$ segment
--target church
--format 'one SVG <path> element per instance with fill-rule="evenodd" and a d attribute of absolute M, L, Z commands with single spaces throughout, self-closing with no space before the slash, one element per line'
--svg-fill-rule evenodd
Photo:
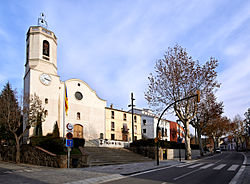
<path fill-rule="evenodd" d="M 57 72 L 57 36 L 45 26 L 41 23 L 47 23 L 43 18 L 38 26 L 31 26 L 27 32 L 26 43 L 26 55 L 25 72 L 23 80 L 24 82 L 24 95 L 30 96 L 34 94 L 38 95 L 42 102 L 45 112 L 45 120 L 42 124 L 43 130 L 43 135 L 47 135 L 48 133 L 52 133 L 55 123 L 57 123 L 59 128 L 61 137 L 65 137 L 66 130 L 65 129 L 65 124 L 70 123 L 74 124 L 74 131 L 73 133 L 74 137 L 83 138 L 87 140 L 96 139 L 105 134 L 105 108 L 107 104 L 106 100 L 99 98 L 95 91 L 86 83 L 79 79 L 70 79 L 62 82 Z M 64 104 L 65 92 L 67 93 L 68 103 L 69 108 L 65 116 L 65 106 Z M 29 136 L 32 136 L 34 127 L 30 127 Z"/>
<path fill-rule="evenodd" d="M 107 108 L 107 101 L 98 97 L 97 93 L 85 82 L 79 79 L 70 79 L 62 82 L 57 72 L 57 37 L 53 32 L 47 29 L 47 24 L 43 17 L 38 20 L 38 26 L 31 26 L 28 30 L 26 37 L 26 58 L 24 78 L 24 96 L 30 96 L 36 94 L 42 102 L 42 105 L 45 111 L 45 120 L 42 124 L 43 136 L 53 132 L 54 125 L 57 123 L 59 128 L 60 137 L 65 137 L 67 131 L 65 126 L 69 123 L 73 125 L 73 138 L 83 138 L 87 141 L 94 140 L 99 145 L 113 146 L 122 143 L 145 138 L 155 138 L 156 123 L 158 118 L 155 114 L 151 115 L 149 119 L 140 112 L 125 111 L 113 108 L 113 105 Z M 164 140 L 170 140 L 170 134 L 169 121 L 161 120 L 160 126 Z M 35 124 L 30 129 L 25 139 L 34 135 Z M 68 108 L 65 108 L 65 98 L 67 103 Z M 104 142 L 109 140 L 112 142 Z"/>

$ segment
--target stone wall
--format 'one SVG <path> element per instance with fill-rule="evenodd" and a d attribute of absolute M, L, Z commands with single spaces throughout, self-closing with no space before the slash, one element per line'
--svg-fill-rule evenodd
<path fill-rule="evenodd" d="M 39 147 L 38 146 L 34 147 L 30 145 L 22 145 L 21 152 L 21 163 L 25 163 L 30 164 L 44 166 L 62 168 L 67 168 L 67 155 L 57 155 L 50 152 Z M 70 164 L 70 168 L 75 167 L 79 168 L 83 167 L 87 167 L 89 163 L 88 157 L 87 153 L 82 155 L 71 155 Z M 15 161 L 15 147 L 11 147 L 7 146 L 9 147 L 1 147 L 0 152 L 1 154 L 0 159 L 4 161 Z"/>

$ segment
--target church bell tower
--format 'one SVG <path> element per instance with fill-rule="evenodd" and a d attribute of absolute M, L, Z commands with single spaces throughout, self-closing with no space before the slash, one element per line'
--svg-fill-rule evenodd
<path fill-rule="evenodd" d="M 57 38 L 54 33 L 47 28 L 47 23 L 43 12 L 38 20 L 38 25 L 30 27 L 27 33 L 26 42 L 26 60 L 25 64 L 24 85 L 24 96 L 30 96 L 36 94 L 42 100 L 42 104 L 45 110 L 46 117 L 43 123 L 43 134 L 51 133 L 53 129 L 54 123 L 59 121 L 60 117 L 60 90 L 61 82 L 59 77 L 57 74 Z M 32 129 L 31 129 L 29 134 L 32 134 Z"/>

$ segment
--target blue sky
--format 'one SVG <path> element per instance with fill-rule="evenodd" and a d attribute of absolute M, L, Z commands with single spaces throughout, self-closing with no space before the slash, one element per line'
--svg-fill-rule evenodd
<path fill-rule="evenodd" d="M 219 59 L 218 80 L 223 84 L 217 93 L 217 98 L 225 104 L 225 115 L 232 118 L 237 114 L 243 115 L 250 106 L 250 33 L 250 1 L 212 0 L 208 1 L 192 0 L 140 0 L 88 0 L 57 0 L 28 1 L 24 0 L 0 1 L 0 90 L 8 80 L 17 91 L 22 91 L 25 59 L 25 38 L 29 26 L 36 25 L 40 13 L 44 12 L 50 30 L 54 32 L 58 38 L 58 74 L 63 81 L 72 78 L 80 78 L 91 86 L 102 99 L 107 100 L 108 104 L 113 103 L 114 107 L 126 110 L 130 100 L 130 94 L 133 90 L 136 99 L 135 103 L 138 108 L 147 107 L 147 103 L 144 98 L 144 93 L 147 89 L 148 77 L 149 73 L 153 72 L 156 60 L 161 58 L 168 47 L 172 47 L 177 43 L 186 48 L 188 53 L 195 59 L 203 63 L 212 56 Z"/>

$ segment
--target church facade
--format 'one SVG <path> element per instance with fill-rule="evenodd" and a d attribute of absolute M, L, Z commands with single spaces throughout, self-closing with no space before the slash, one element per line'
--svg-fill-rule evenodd
<path fill-rule="evenodd" d="M 105 137 L 105 109 L 107 102 L 97 96 L 96 92 L 87 84 L 83 81 L 79 79 L 72 79 L 64 81 L 61 81 L 57 73 L 57 38 L 53 32 L 41 26 L 33 26 L 28 29 L 26 40 L 26 59 L 24 81 L 24 95 L 28 96 L 36 94 L 42 101 L 43 106 L 45 110 L 45 121 L 42 123 L 43 127 L 43 135 L 47 135 L 48 133 L 52 133 L 55 123 L 57 123 L 60 131 L 60 136 L 64 137 L 66 132 L 65 127 L 68 122 L 74 125 L 74 131 L 73 133 L 74 137 L 83 138 L 87 140 L 100 138 L 100 136 Z M 65 107 L 64 103 L 65 93 L 65 87 L 67 87 L 68 106 L 69 106 L 67 114 L 65 116 Z M 29 132 L 29 137 L 33 135 L 34 125 Z"/>

